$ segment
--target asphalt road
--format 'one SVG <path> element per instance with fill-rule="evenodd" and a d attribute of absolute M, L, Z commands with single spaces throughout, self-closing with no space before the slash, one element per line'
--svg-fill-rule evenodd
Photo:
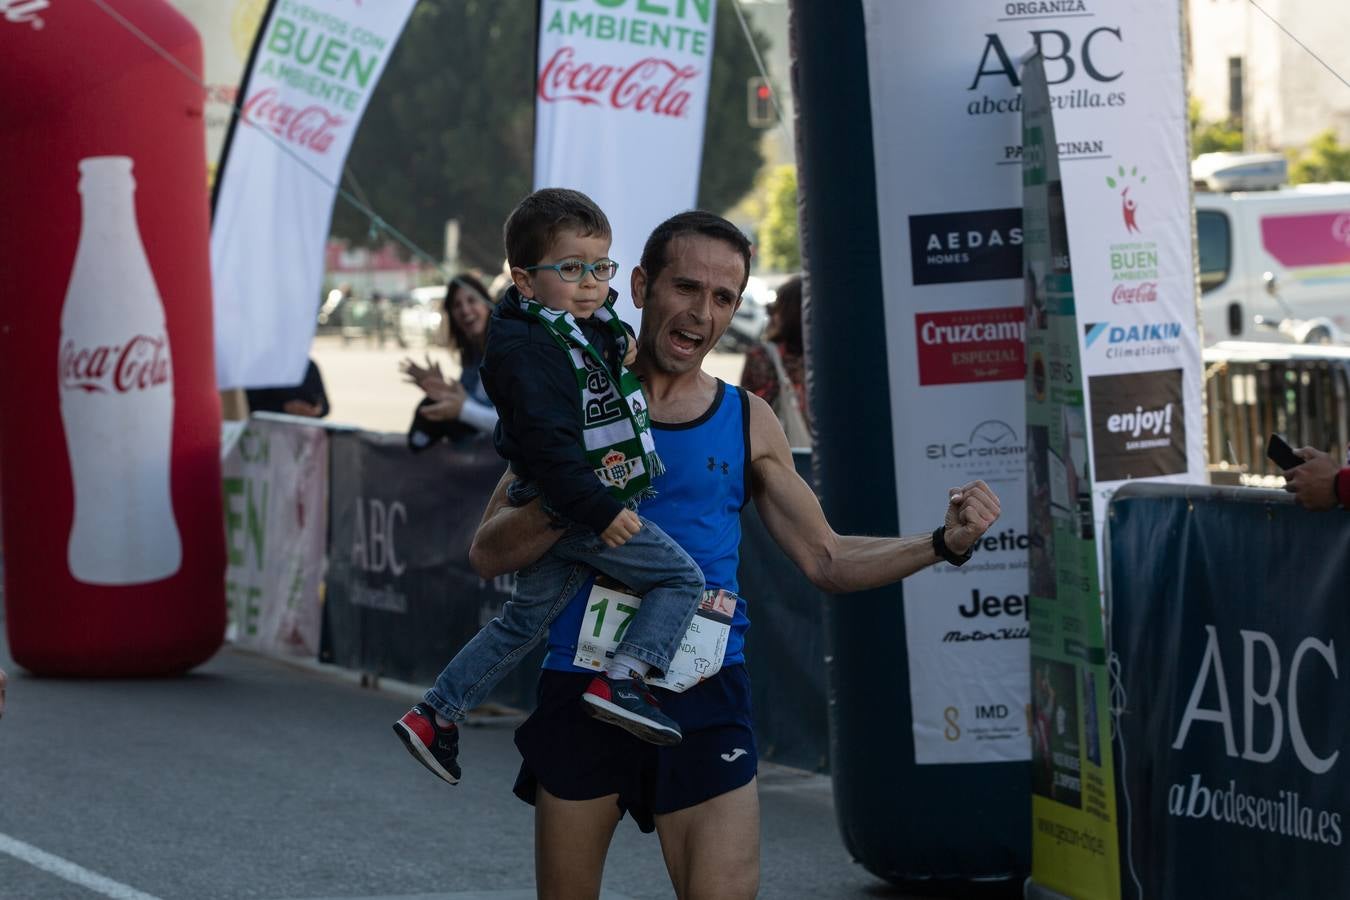
<path fill-rule="evenodd" d="M 514 718 L 482 718 L 466 731 L 462 758 L 467 777 L 456 789 L 439 783 L 410 759 L 389 728 L 409 703 L 404 689 L 365 689 L 340 670 L 292 664 L 228 648 L 187 677 L 155 680 L 50 680 L 18 672 L 0 640 L 0 666 L 12 674 L 8 706 L 0 725 L 0 897 L 16 900 L 116 897 L 126 900 L 320 898 L 504 900 L 533 897 L 532 811 L 509 792 L 519 762 L 511 741 Z M 851 862 L 837 835 L 829 778 L 767 765 L 762 769 L 763 898 L 855 898 L 903 896 Z M 606 866 L 605 896 L 611 900 L 672 897 L 656 840 L 623 821 Z"/>

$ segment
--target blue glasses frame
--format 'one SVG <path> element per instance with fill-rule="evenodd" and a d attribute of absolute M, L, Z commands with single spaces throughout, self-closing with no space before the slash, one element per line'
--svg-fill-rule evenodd
<path fill-rule="evenodd" d="M 552 270 L 556 272 L 561 280 L 570 283 L 577 283 L 583 280 L 588 273 L 592 274 L 598 282 L 606 282 L 610 280 L 618 273 L 618 263 L 611 259 L 605 258 L 592 263 L 587 263 L 579 259 L 568 259 L 554 264 L 523 267 L 525 271 L 530 272 L 545 270 Z M 578 267 L 574 278 L 563 272 L 564 267 Z M 602 274 L 601 269 L 608 270 L 607 274 Z"/>

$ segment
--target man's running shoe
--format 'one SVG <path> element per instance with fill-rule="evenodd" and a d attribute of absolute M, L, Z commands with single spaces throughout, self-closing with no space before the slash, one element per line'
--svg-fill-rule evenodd
<path fill-rule="evenodd" d="M 452 723 L 447 729 L 436 726 L 434 709 L 423 703 L 418 703 L 397 722 L 393 725 L 393 729 L 406 746 L 410 754 L 433 773 L 451 785 L 458 784 L 461 773 L 457 760 L 459 735 L 457 727 Z"/>
<path fill-rule="evenodd" d="M 639 679 L 611 679 L 606 673 L 594 677 L 581 697 L 589 714 L 602 721 L 619 726 L 642 740 L 658 745 L 667 746 L 678 744 L 683 737 L 677 723 L 664 714 L 644 683 Z"/>

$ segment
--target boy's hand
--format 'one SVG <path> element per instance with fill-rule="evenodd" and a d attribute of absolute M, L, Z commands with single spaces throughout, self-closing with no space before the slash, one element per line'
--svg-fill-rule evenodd
<path fill-rule="evenodd" d="M 624 367 L 631 367 L 636 358 L 637 352 L 636 340 L 630 337 L 627 343 L 628 345 L 624 356 L 623 363 Z"/>
<path fill-rule="evenodd" d="M 623 509 L 600 535 L 608 547 L 615 548 L 623 545 L 640 531 L 642 526 L 639 518 L 635 512 L 628 509 Z"/>

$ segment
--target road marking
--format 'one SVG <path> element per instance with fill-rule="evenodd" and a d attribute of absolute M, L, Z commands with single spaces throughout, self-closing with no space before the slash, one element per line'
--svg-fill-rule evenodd
<path fill-rule="evenodd" d="M 153 896 L 95 873 L 67 860 L 41 850 L 31 845 L 0 833 L 0 853 L 4 853 L 60 878 L 115 900 L 160 900 Z"/>

